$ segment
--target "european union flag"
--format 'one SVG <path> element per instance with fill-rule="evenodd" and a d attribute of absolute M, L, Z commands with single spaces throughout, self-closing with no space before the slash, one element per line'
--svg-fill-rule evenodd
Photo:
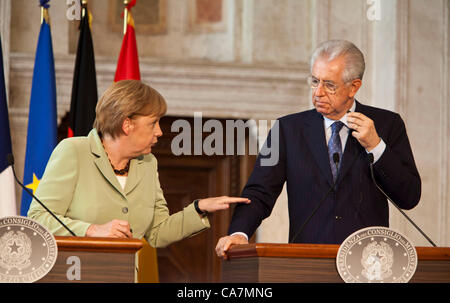
<path fill-rule="evenodd" d="M 35 59 L 30 102 L 26 153 L 23 184 L 35 192 L 43 174 L 49 158 L 57 143 L 57 126 L 56 91 L 54 61 L 50 27 L 45 18 L 41 25 Z M 31 201 L 31 197 L 23 190 L 21 204 L 21 215 L 26 217 Z"/>

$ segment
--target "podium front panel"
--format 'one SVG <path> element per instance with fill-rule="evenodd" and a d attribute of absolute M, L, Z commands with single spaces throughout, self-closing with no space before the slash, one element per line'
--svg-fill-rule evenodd
<path fill-rule="evenodd" d="M 38 282 L 42 283 L 46 282 L 55 283 L 61 282 L 66 283 L 78 282 L 85 283 L 133 283 L 135 280 L 135 267 L 134 269 L 135 258 L 134 254 L 119 253 L 91 252 L 75 252 L 63 251 L 58 253 L 57 261 L 51 271 L 43 278 Z"/>
<path fill-rule="evenodd" d="M 58 247 L 58 256 L 55 264 L 51 271 L 44 277 L 37 282 L 43 283 L 50 282 L 50 283 L 61 282 L 66 283 L 70 282 L 89 283 L 93 283 L 97 282 L 102 283 L 131 283 L 135 282 L 136 258 L 136 252 L 144 245 L 140 239 L 125 239 L 103 238 L 77 237 L 55 237 Z"/>
<path fill-rule="evenodd" d="M 343 282 L 337 270 L 336 263 L 336 258 L 339 247 L 338 245 L 306 244 L 286 244 L 264 243 L 254 243 L 256 244 L 236 245 L 231 247 L 227 254 L 228 259 L 222 262 L 222 282 L 278 282 L 335 283 Z M 418 258 L 418 265 L 415 273 L 410 282 L 415 283 L 419 282 L 432 283 L 450 283 L 450 247 L 416 247 Z"/>

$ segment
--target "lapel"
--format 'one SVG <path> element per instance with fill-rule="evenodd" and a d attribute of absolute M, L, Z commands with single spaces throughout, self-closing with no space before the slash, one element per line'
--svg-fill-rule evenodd
<path fill-rule="evenodd" d="M 143 167 L 144 159 L 143 155 L 138 157 L 130 161 L 130 167 L 127 180 L 124 191 L 127 196 L 138 184 L 139 184 L 142 179 L 144 175 L 144 165 Z"/>
<path fill-rule="evenodd" d="M 325 135 L 324 124 L 322 115 L 313 110 L 310 118 L 305 120 L 305 133 L 306 140 L 320 170 L 325 177 L 328 182 L 331 187 L 333 183 L 332 173 L 329 162 L 328 154 L 328 150 Z"/>
<path fill-rule="evenodd" d="M 328 155 L 328 148 L 326 142 L 323 118 L 322 115 L 313 110 L 310 118 L 305 120 L 305 126 L 306 130 L 304 133 L 308 143 L 309 147 L 313 154 L 317 164 L 330 186 L 332 186 L 333 182 L 331 170 Z M 349 132 L 345 148 L 343 154 L 338 177 L 337 184 L 344 178 L 346 174 L 353 165 L 358 157 L 364 150 L 357 140 Z M 363 108 L 359 102 L 355 100 L 356 104 L 355 112 L 363 112 Z"/>
<path fill-rule="evenodd" d="M 125 196 L 121 186 L 118 181 L 116 177 L 112 168 L 97 132 L 94 128 L 88 135 L 91 151 L 96 157 L 93 161 L 103 176 L 110 184 L 114 189 L 124 196 Z"/>
<path fill-rule="evenodd" d="M 364 149 L 357 140 L 357 139 L 353 137 L 350 130 L 348 134 L 346 145 L 343 154 L 337 181 L 337 184 L 339 184 L 349 170 L 353 165 L 358 158 L 358 157 L 364 150 Z M 361 112 L 361 104 L 355 100 L 356 104 L 355 112 Z"/>
<path fill-rule="evenodd" d="M 339 184 L 349 170 L 353 165 L 358 158 L 362 150 L 362 146 L 359 143 L 356 138 L 355 138 L 351 135 L 351 131 L 349 131 L 349 132 L 341 163 L 338 175 L 337 184 Z"/>
<path fill-rule="evenodd" d="M 110 184 L 113 188 L 126 198 L 126 195 L 130 193 L 139 183 L 142 179 L 144 174 L 143 162 L 143 155 L 137 158 L 130 161 L 130 167 L 125 189 L 122 188 L 117 179 L 102 144 L 97 132 L 94 128 L 88 135 L 91 151 L 96 157 L 93 161 L 103 176 Z"/>

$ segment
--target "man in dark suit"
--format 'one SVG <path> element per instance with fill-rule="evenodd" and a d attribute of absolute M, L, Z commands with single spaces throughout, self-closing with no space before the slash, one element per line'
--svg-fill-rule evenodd
<path fill-rule="evenodd" d="M 411 209 L 419 203 L 421 192 L 421 181 L 414 160 L 404 123 L 398 114 L 385 110 L 361 104 L 353 98 L 361 86 L 365 66 L 364 57 L 360 50 L 350 42 L 341 40 L 331 40 L 321 44 L 312 54 L 310 83 L 312 90 L 312 102 L 315 109 L 286 116 L 278 119 L 277 134 L 269 133 L 266 144 L 277 141 L 279 145 L 279 160 L 275 165 L 264 166 L 261 161 L 266 155 L 259 155 L 252 173 L 241 195 L 250 199 L 251 204 L 237 205 L 229 229 L 229 236 L 220 238 L 215 251 L 221 257 L 232 244 L 246 244 L 264 218 L 269 216 L 286 181 L 287 187 L 290 227 L 289 232 L 289 242 L 300 243 L 340 243 L 348 236 L 359 229 L 370 226 L 389 226 L 389 213 L 387 200 L 376 187 L 372 180 L 369 165 L 369 153 L 373 155 L 375 179 L 384 191 L 403 209 Z M 326 195 L 324 202 L 311 219 L 307 220 L 313 210 Z"/>

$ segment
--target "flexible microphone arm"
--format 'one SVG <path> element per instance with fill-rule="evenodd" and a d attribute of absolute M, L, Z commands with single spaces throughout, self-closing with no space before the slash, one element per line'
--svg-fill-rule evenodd
<path fill-rule="evenodd" d="M 76 234 L 65 225 L 56 215 L 39 200 L 35 195 L 18 180 L 14 167 L 14 157 L 12 154 L 8 154 L 7 157 L 7 161 L 9 165 L 11 165 L 13 172 L 14 177 L 17 183 L 33 198 L 50 214 L 68 231 L 71 235 L 76 236 Z"/>
<path fill-rule="evenodd" d="M 335 189 L 337 178 L 336 179 L 333 183 L 333 184 L 325 195 L 320 201 L 315 208 L 308 218 L 307 218 L 293 238 L 288 243 L 292 243 L 302 232 L 307 224 L 315 214 L 324 202 L 331 192 L 335 190 Z M 338 153 L 334 153 L 333 156 L 333 161 L 336 166 L 337 169 L 339 165 L 340 158 Z"/>
<path fill-rule="evenodd" d="M 375 179 L 373 169 L 374 157 L 372 153 L 368 153 L 370 169 L 372 179 L 375 185 L 378 189 L 395 207 L 419 232 L 427 239 L 429 243 L 430 243 L 435 247 L 437 247 L 437 245 L 419 228 L 412 219 L 410 219 L 402 209 L 384 192 L 377 183 Z"/>

